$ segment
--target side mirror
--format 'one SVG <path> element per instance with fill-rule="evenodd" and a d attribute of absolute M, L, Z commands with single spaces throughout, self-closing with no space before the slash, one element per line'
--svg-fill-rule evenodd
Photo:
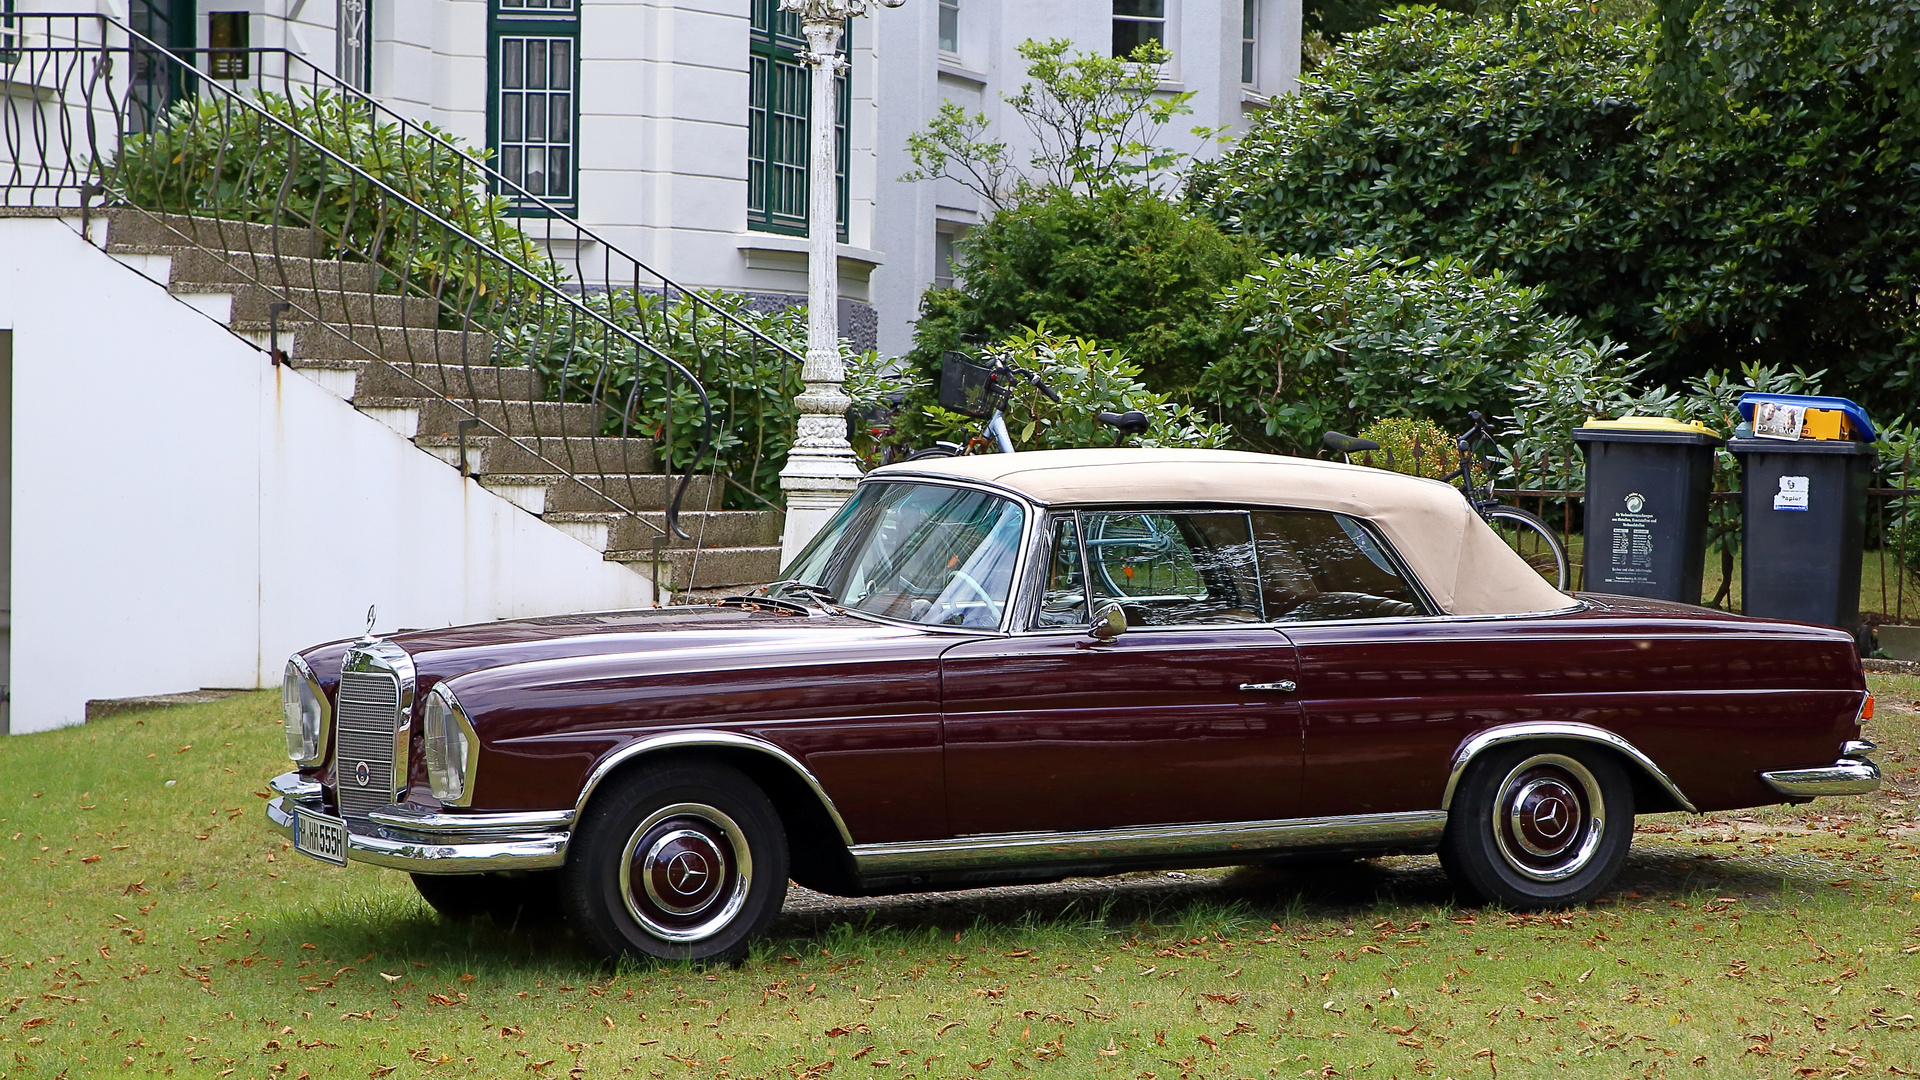
<path fill-rule="evenodd" d="M 1088 635 L 1096 641 L 1104 642 L 1114 640 L 1128 629 L 1128 622 L 1122 606 L 1116 602 L 1109 601 L 1103 604 L 1095 611 Z"/>

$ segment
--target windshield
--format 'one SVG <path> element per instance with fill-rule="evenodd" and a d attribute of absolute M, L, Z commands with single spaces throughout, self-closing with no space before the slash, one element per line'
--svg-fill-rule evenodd
<path fill-rule="evenodd" d="M 926 484 L 889 482 L 864 484 L 786 570 L 769 595 L 819 599 L 838 606 L 888 618 L 927 625 L 988 629 L 997 628 L 1009 597 L 1024 513 L 1015 501 L 980 491 Z"/>

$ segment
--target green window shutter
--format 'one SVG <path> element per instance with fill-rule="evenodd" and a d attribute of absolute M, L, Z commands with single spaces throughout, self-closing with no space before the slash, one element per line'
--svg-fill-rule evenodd
<path fill-rule="evenodd" d="M 569 214 L 578 208 L 579 14 L 576 0 L 491 0 L 489 16 L 488 142 L 494 154 L 493 167 L 509 180 Z M 541 216 L 547 212 L 538 204 L 520 200 L 511 209 L 522 216 Z"/>
<path fill-rule="evenodd" d="M 751 230 L 803 236 L 808 232 L 808 174 L 811 110 L 811 72 L 800 58 L 807 45 L 798 15 L 779 10 L 779 0 L 753 0 L 749 59 L 750 81 L 748 174 L 748 225 Z M 846 240 L 850 203 L 847 179 L 849 152 L 846 131 L 850 116 L 849 79 L 844 73 L 838 80 L 837 154 L 838 232 Z M 842 38 L 842 57 L 849 56 L 851 24 Z"/>

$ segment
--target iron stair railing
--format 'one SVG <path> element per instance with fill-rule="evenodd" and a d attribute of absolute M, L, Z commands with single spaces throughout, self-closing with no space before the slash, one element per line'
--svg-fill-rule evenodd
<path fill-rule="evenodd" d="M 798 366 L 801 357 L 715 301 L 660 274 L 430 128 L 402 116 L 285 50 L 253 49 L 236 65 L 232 50 L 195 50 L 213 68 L 247 77 L 221 80 L 114 19 L 90 14 L 18 14 L 0 42 L 0 139 L 8 153 L 0 204 L 79 207 L 84 218 L 96 204 L 126 205 L 166 227 L 183 244 L 209 252 L 243 280 L 278 294 L 271 320 L 289 305 L 318 327 L 401 372 L 425 398 L 438 399 L 469 413 L 458 425 L 463 460 L 466 430 L 481 427 L 598 494 L 607 506 L 640 517 L 632 429 L 635 407 L 649 392 L 664 400 L 655 435 L 673 478 L 675 397 L 683 388 L 696 404 L 701 432 L 670 499 L 657 543 L 679 535 L 681 503 L 701 460 L 715 450 L 713 403 L 694 372 L 648 335 L 670 330 L 676 302 L 694 312 L 683 328 L 691 355 L 733 346 Z M 535 362 L 559 355 L 542 373 L 555 401 L 503 391 L 513 379 L 492 360 L 497 346 Z M 594 308 L 592 293 L 622 291 L 640 317 L 623 326 Z M 496 200 L 505 198 L 539 215 L 502 230 Z M 571 282 L 546 256 L 571 245 Z M 606 490 L 611 476 L 627 476 L 626 502 Z M 356 283 L 331 258 L 367 268 Z M 536 248 L 522 227 L 536 221 L 545 235 Z M 464 394 L 446 385 L 448 367 L 457 365 Z M 651 386 L 640 376 L 651 366 L 665 385 Z M 590 250 L 597 250 L 597 273 L 588 274 Z"/>

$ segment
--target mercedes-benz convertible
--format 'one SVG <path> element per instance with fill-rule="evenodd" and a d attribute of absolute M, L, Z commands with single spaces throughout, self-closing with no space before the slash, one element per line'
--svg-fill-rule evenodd
<path fill-rule="evenodd" d="M 1626 858 L 1636 813 L 1713 811 L 1874 790 L 1880 777 L 1859 729 L 1872 704 L 1848 633 L 1667 603 L 1556 591 L 1501 541 L 1454 489 L 1434 481 L 1330 462 L 1220 451 L 1109 449 L 920 460 L 875 470 L 772 586 L 710 605 L 571 615 L 365 637 L 312 647 L 289 660 L 283 692 L 291 771 L 275 780 L 268 816 L 308 856 L 407 870 L 429 904 L 456 918 L 533 889 L 551 890 L 578 936 L 605 955 L 734 959 L 781 908 L 789 882 L 844 896 L 1032 882 L 1136 870 L 1435 852 L 1462 894 L 1525 909 L 1580 904 L 1604 890 Z"/>

